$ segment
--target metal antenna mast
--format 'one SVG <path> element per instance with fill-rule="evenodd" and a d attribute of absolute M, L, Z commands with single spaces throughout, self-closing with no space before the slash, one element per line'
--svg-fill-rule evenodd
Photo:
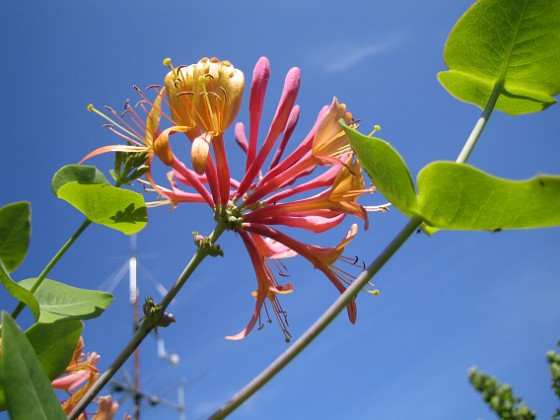
<path fill-rule="evenodd" d="M 129 300 L 133 307 L 133 334 L 135 333 L 138 327 L 139 319 L 139 301 L 138 303 L 139 292 L 137 286 L 137 259 L 136 255 L 137 241 L 137 235 L 131 235 L 130 240 L 129 275 Z M 140 347 L 138 346 L 134 352 L 133 361 L 133 382 L 134 418 L 136 420 L 140 420 L 140 405 L 141 401 L 140 386 Z"/>
<path fill-rule="evenodd" d="M 133 398 L 134 412 L 134 420 L 140 420 L 141 403 L 144 398 L 153 406 L 159 404 L 179 411 L 179 420 L 186 420 L 185 413 L 184 390 L 183 383 L 178 387 L 177 391 L 178 403 L 174 403 L 149 393 L 141 391 L 140 370 L 140 349 L 138 346 L 133 355 L 133 373 L 132 381 L 127 380 L 128 384 L 124 384 L 118 381 L 111 381 L 115 391 L 124 391 Z M 133 310 L 133 333 L 135 333 L 140 321 L 140 311 L 138 279 L 137 238 L 136 234 L 130 236 L 130 254 L 128 260 L 110 280 L 110 285 L 106 288 L 110 293 L 124 277 L 128 270 L 129 288 L 129 302 L 132 306 Z M 180 358 L 178 354 L 174 353 L 168 353 L 163 342 L 163 338 L 157 337 L 158 358 L 168 360 L 174 368 L 178 366 Z M 156 281 L 154 287 L 160 292 L 166 292 L 164 287 Z M 152 283 L 154 283 L 153 276 L 152 277 Z"/>

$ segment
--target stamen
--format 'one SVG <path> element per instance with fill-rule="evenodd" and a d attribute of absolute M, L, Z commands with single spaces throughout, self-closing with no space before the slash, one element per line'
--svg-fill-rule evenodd
<path fill-rule="evenodd" d="M 287 329 L 289 325 L 287 317 L 287 312 L 283 310 L 278 300 L 276 299 L 270 300 L 271 304 L 278 322 L 285 337 L 285 342 L 290 344 L 291 340 L 291 335 Z M 266 307 L 266 303 L 264 306 Z M 267 314 L 268 316 L 268 311 Z"/>
<path fill-rule="evenodd" d="M 373 131 L 369 133 L 368 137 L 374 136 L 372 135 L 376 133 L 376 132 L 381 130 L 381 126 L 379 125 L 375 125 Z"/>
<path fill-rule="evenodd" d="M 173 73 L 175 76 L 176 78 L 177 73 L 176 69 L 174 67 L 170 58 L 168 57 L 163 60 L 163 64 L 169 68 Z"/>
<path fill-rule="evenodd" d="M 206 78 L 214 79 L 211 74 L 207 74 L 198 78 L 198 83 L 201 85 L 203 93 L 202 91 L 199 95 L 204 97 L 204 102 L 206 106 L 206 110 L 207 114 L 211 121 L 212 126 L 210 131 L 218 131 L 219 121 L 216 121 L 216 117 L 222 113 L 215 114 L 213 111 L 212 105 L 210 101 L 210 96 L 217 98 L 221 103 L 221 99 L 216 92 L 208 92 L 206 85 Z"/>
<path fill-rule="evenodd" d="M 366 211 L 369 212 L 386 212 L 390 210 L 391 203 L 386 203 L 386 204 L 375 206 L 363 206 Z"/>
<path fill-rule="evenodd" d="M 91 104 L 89 104 L 87 108 L 88 111 L 93 112 L 100 116 L 111 123 L 113 126 L 117 127 L 134 138 L 138 139 L 141 141 L 143 140 L 138 138 L 138 135 L 130 131 L 124 127 L 120 124 L 116 122 L 105 114 L 98 110 Z M 115 114 L 117 113 L 111 108 L 106 106 L 105 108 L 111 111 Z"/>

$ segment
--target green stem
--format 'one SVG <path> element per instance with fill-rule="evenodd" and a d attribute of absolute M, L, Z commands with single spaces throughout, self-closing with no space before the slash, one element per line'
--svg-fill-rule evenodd
<path fill-rule="evenodd" d="M 86 219 L 82 224 L 76 231 L 60 249 L 44 268 L 37 278 L 30 290 L 31 293 L 34 293 L 39 287 L 50 271 L 56 264 L 65 253 L 91 223 L 90 219 Z M 11 317 L 15 320 L 24 308 L 25 304 L 21 301 L 14 310 Z"/>
<path fill-rule="evenodd" d="M 502 91 L 503 84 L 497 83 L 494 88 L 480 118 L 477 121 L 472 131 L 458 157 L 456 160 L 457 163 L 466 163 L 476 144 L 489 118 Z"/>
<path fill-rule="evenodd" d="M 153 322 L 150 318 L 145 317 L 140 324 L 134 335 L 126 346 L 117 357 L 106 371 L 99 377 L 95 383 L 85 394 L 69 415 L 67 419 L 76 420 L 78 417 L 133 353 L 140 344 L 154 327 Z M 193 272 L 209 254 L 200 246 L 191 259 L 170 290 L 164 297 L 160 304 L 164 311 L 179 292 Z M 219 223 L 209 237 L 211 244 L 215 244 L 217 240 L 226 229 L 224 224 Z"/>
<path fill-rule="evenodd" d="M 423 220 L 415 215 L 381 253 L 367 268 L 306 332 L 272 363 L 222 407 L 209 418 L 215 420 L 224 418 L 230 414 L 245 401 L 255 393 L 271 379 L 302 351 L 323 331 L 369 282 L 372 278 L 420 226 Z M 502 90 L 502 84 L 496 84 L 492 92 L 488 102 L 481 116 L 478 120 L 456 161 L 458 163 L 466 163 L 476 144 L 493 110 L 497 100 Z"/>
<path fill-rule="evenodd" d="M 271 379 L 302 351 L 309 344 L 318 336 L 355 297 L 367 284 L 368 282 L 383 266 L 408 238 L 419 226 L 423 220 L 413 217 L 403 229 L 373 262 L 321 316 L 314 324 L 279 357 L 221 408 L 209 418 L 213 420 L 225 418 Z"/>

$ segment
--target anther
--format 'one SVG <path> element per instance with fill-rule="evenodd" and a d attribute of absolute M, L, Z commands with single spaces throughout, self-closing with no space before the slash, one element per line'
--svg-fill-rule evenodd
<path fill-rule="evenodd" d="M 174 67 L 173 67 L 171 59 L 168 57 L 163 60 L 163 65 L 167 66 L 170 70 L 174 71 Z"/>
<path fill-rule="evenodd" d="M 381 126 L 376 124 L 375 126 L 374 124 L 374 127 L 373 131 L 369 133 L 369 135 L 370 137 L 378 131 L 382 130 L 381 129 Z"/>

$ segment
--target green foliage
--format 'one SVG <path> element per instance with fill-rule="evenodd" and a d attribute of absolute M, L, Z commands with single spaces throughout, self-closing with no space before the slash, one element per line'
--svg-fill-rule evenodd
<path fill-rule="evenodd" d="M 360 161 L 376 187 L 395 207 L 408 216 L 419 216 L 428 226 L 427 231 L 432 232 L 438 229 L 463 230 L 487 230 L 547 227 L 560 225 L 560 176 L 541 175 L 527 181 L 515 181 L 494 177 L 468 165 L 450 162 L 433 162 L 422 169 L 417 177 L 418 195 L 416 195 L 408 168 L 396 150 L 382 140 L 364 135 L 344 125 L 350 143 Z"/>
<path fill-rule="evenodd" d="M 556 396 L 560 401 L 560 354 L 555 352 L 551 350 L 547 352 L 547 361 L 549 364 L 549 369 L 551 374 L 552 380 L 551 388 L 552 388 Z M 560 406 L 556 411 L 552 418 L 556 419 L 560 418 Z M 560 340 L 557 345 L 560 346 Z"/>
<path fill-rule="evenodd" d="M 53 380 L 60 376 L 65 371 L 71 360 L 77 343 L 81 335 L 83 328 L 83 322 L 76 320 L 60 320 L 55 322 L 46 324 L 40 323 L 35 324 L 28 329 L 25 334 L 33 348 L 48 378 Z"/>
<path fill-rule="evenodd" d="M 148 159 L 148 153 L 144 152 L 137 153 L 115 152 L 114 169 L 109 172 L 118 185 L 131 185 L 132 181 L 144 175 L 149 169 L 149 167 L 146 163 Z"/>
<path fill-rule="evenodd" d="M 16 202 L 4 206 L 0 208 L 0 260 L 2 260 L 8 272 L 12 272 L 21 264 L 27 253 L 30 237 L 30 204 L 27 202 Z"/>
<path fill-rule="evenodd" d="M 557 102 L 552 96 L 560 93 L 560 0 L 478 0 L 456 24 L 448 38 L 444 53 L 444 60 L 450 70 L 438 73 L 438 80 L 452 95 L 463 101 L 484 107 L 495 87 L 501 91 L 495 109 L 514 115 L 540 111 Z"/>
<path fill-rule="evenodd" d="M 479 372 L 477 368 L 471 368 L 469 372 L 469 380 L 472 386 L 482 395 L 483 399 L 488 405 L 491 410 L 495 412 L 500 419 L 523 420 L 532 420 L 536 418 L 536 414 L 527 407 L 521 398 L 514 397 L 511 386 L 501 384 L 494 378 L 484 373 Z"/>
<path fill-rule="evenodd" d="M 0 361 L 0 375 L 6 398 L 8 412 L 12 420 L 24 419 L 65 420 L 66 418 L 48 378 L 43 369 L 31 344 L 15 322 L 7 313 L 2 312 L 2 357 Z"/>
<path fill-rule="evenodd" d="M 35 320 L 38 320 L 40 316 L 40 307 L 38 302 L 34 295 L 25 288 L 20 285 L 12 280 L 3 263 L 0 259 L 0 281 L 4 287 L 13 297 L 22 302 L 28 306 L 32 312 Z"/>
<path fill-rule="evenodd" d="M 113 299 L 112 295 L 105 292 L 82 289 L 63 284 L 49 279 L 45 279 L 39 288 L 34 292 L 41 309 L 41 313 L 39 319 L 39 323 L 51 323 L 60 320 L 81 320 L 93 318 L 99 316 L 109 305 Z M 33 278 L 20 281 L 18 284 L 28 290 L 32 287 L 36 280 Z"/>
<path fill-rule="evenodd" d="M 81 184 L 93 184 L 110 185 L 104 175 L 94 166 L 82 165 L 67 165 L 57 171 L 53 178 L 51 185 L 54 194 L 58 196 L 58 190 L 67 183 L 74 182 Z"/>
<path fill-rule="evenodd" d="M 366 170 L 373 182 L 377 186 L 383 186 L 382 193 L 395 207 L 408 216 L 412 216 L 417 206 L 416 201 L 416 193 L 413 181 L 407 166 L 404 160 L 396 150 L 388 143 L 380 139 L 372 137 L 367 137 L 347 126 L 341 121 L 342 124 L 350 140 L 350 144 L 358 156 L 361 164 Z"/>
<path fill-rule="evenodd" d="M 549 227 L 560 225 L 560 177 L 543 175 L 524 181 L 513 181 L 492 176 L 468 165 L 449 162 L 433 162 L 422 169 L 418 175 L 418 212 L 429 225 L 447 229 L 486 230 Z"/>
<path fill-rule="evenodd" d="M 52 182 L 52 189 L 56 196 L 68 202 L 80 211 L 90 220 L 95 223 L 100 224 L 127 234 L 135 234 L 144 228 L 147 222 L 147 215 L 146 206 L 142 195 L 131 191 L 111 186 L 103 175 L 95 167 L 83 165 L 67 165 L 58 171 L 55 175 Z"/>
<path fill-rule="evenodd" d="M 71 320 L 64 320 L 46 324 L 36 323 L 26 331 L 25 335 L 34 349 L 37 358 L 50 381 L 60 376 L 65 371 L 71 360 L 77 343 L 83 329 L 83 325 L 81 321 Z M 6 405 L 5 396 L 3 386 L 0 379 L 0 410 L 6 410 Z"/>

